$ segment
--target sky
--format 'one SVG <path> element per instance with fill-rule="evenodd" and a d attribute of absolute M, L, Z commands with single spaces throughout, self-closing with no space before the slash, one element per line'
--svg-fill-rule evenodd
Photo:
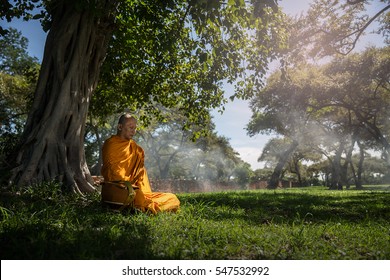
<path fill-rule="evenodd" d="M 241 159 L 250 164 L 253 170 L 263 167 L 263 163 L 257 161 L 265 145 L 272 136 L 263 135 L 259 134 L 253 137 L 248 136 L 245 128 L 251 117 L 251 111 L 248 105 L 248 101 L 245 101 L 236 99 L 236 100 L 225 105 L 224 113 L 220 114 L 217 109 L 212 111 L 213 120 L 215 124 L 218 135 L 227 137 L 230 141 L 231 146 L 240 154 Z M 44 33 L 38 21 L 31 21 L 27 23 L 20 20 L 16 20 L 11 23 L 13 27 L 21 31 L 23 36 L 29 39 L 29 54 L 36 57 L 41 61 L 43 54 L 44 45 L 46 38 L 46 33 Z M 312 0 L 280 0 L 279 4 L 286 14 L 296 15 L 307 10 Z M 233 93 L 233 89 L 226 86 L 226 96 L 231 96 Z M 11 24 L 1 21 L 2 26 L 6 27 Z M 373 40 L 366 39 L 368 42 Z"/>

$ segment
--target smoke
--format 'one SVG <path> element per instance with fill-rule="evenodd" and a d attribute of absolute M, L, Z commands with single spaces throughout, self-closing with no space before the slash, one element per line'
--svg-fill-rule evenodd
<path fill-rule="evenodd" d="M 154 179 L 180 179 L 195 180 L 228 181 L 234 177 L 234 170 L 242 163 L 237 152 L 231 147 L 227 139 L 214 135 L 206 137 L 202 137 L 195 142 L 191 141 L 189 134 L 184 131 L 177 129 L 168 134 L 162 131 L 155 131 L 149 134 L 143 133 L 142 137 L 138 137 L 137 142 L 144 149 L 146 157 L 145 162 L 150 177 Z"/>

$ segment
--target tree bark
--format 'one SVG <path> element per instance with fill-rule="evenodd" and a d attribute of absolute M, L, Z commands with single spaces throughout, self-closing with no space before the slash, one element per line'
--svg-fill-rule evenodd
<path fill-rule="evenodd" d="M 98 17 L 96 13 L 87 10 L 77 9 L 72 5 L 64 1 L 58 1 L 52 13 L 53 22 L 46 41 L 45 50 L 40 75 L 35 94 L 33 105 L 28 118 L 22 138 L 20 151 L 16 159 L 17 166 L 13 171 L 12 182 L 20 186 L 54 180 L 61 182 L 66 190 L 80 193 L 94 191 L 93 181 L 87 166 L 84 151 L 84 131 L 90 99 L 93 91 L 97 84 L 101 65 L 106 55 L 107 45 L 112 33 L 114 22 L 112 14 L 112 4 L 107 0 L 98 2 L 101 13 Z"/>

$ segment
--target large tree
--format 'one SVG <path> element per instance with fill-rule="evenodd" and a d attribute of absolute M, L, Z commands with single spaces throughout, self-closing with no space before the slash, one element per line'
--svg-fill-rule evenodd
<path fill-rule="evenodd" d="M 114 17 L 115 6 L 112 1 L 96 1 L 93 10 L 84 3 L 78 5 L 74 2 L 62 1 L 52 1 L 47 3 L 47 8 L 52 20 L 45 47 L 39 80 L 35 93 L 34 101 L 26 124 L 21 142 L 20 151 L 16 159 L 17 166 L 14 170 L 13 181 L 20 185 L 29 184 L 46 180 L 59 180 L 68 188 L 78 191 L 94 191 L 93 182 L 86 164 L 83 145 L 85 123 L 90 97 L 97 83 L 101 65 L 106 53 L 106 49 L 114 27 Z"/>
<path fill-rule="evenodd" d="M 111 1 L 103 0 L 87 1 L 43 0 L 43 14 L 47 15 L 44 22 L 48 32 L 40 75 L 32 108 L 27 121 L 16 160 L 12 179 L 15 184 L 21 185 L 48 180 L 57 180 L 63 183 L 65 189 L 80 193 L 94 190 L 92 179 L 86 163 L 83 143 L 86 118 L 92 94 L 97 86 L 102 64 L 108 52 L 113 54 L 107 67 L 118 74 L 132 73 L 128 90 L 143 89 L 125 97 L 132 103 L 151 104 L 161 102 L 168 107 L 180 101 L 184 108 L 195 108 L 188 111 L 196 119 L 196 108 L 213 107 L 223 104 L 222 81 L 237 82 L 237 96 L 248 95 L 261 84 L 261 76 L 265 73 L 268 60 L 275 56 L 276 51 L 282 44 L 282 20 L 275 1 L 179 1 Z M 7 1 L 9 9 L 5 11 L 8 19 L 15 15 L 29 17 L 26 8 L 33 9 L 38 1 L 16 1 L 16 9 Z M 177 69 L 180 79 L 185 79 L 186 89 L 175 88 L 175 75 L 158 76 L 168 70 Z M 246 69 L 251 71 L 244 81 L 243 77 L 247 74 Z"/>
<path fill-rule="evenodd" d="M 268 152 L 273 153 L 277 159 L 269 184 L 269 188 L 276 188 L 282 178 L 284 169 L 291 157 L 299 146 L 313 146 L 312 142 L 317 140 L 318 136 L 317 129 L 317 125 L 314 121 L 311 114 L 307 109 L 307 102 L 310 96 L 310 84 L 319 82 L 313 79 L 317 73 L 316 68 L 306 64 L 304 64 L 299 67 L 288 70 L 289 79 L 285 79 L 281 71 L 277 71 L 270 75 L 267 81 L 267 85 L 251 100 L 250 106 L 253 113 L 250 121 L 247 127 L 248 134 L 252 136 L 260 133 L 264 133 L 280 135 L 284 137 L 283 141 L 274 140 L 270 142 L 263 151 L 263 157 L 266 157 Z M 276 147 L 277 153 L 271 151 Z"/>
<path fill-rule="evenodd" d="M 280 179 L 282 169 L 291 155 L 298 146 L 311 147 L 314 151 L 327 157 L 331 166 L 331 178 L 330 187 L 335 188 L 339 185 L 348 183 L 347 172 L 352 160 L 352 152 L 356 144 L 364 144 L 368 147 L 382 150 L 384 159 L 388 162 L 389 156 L 389 113 L 388 109 L 390 100 L 389 71 L 390 62 L 388 56 L 389 47 L 379 49 L 369 48 L 361 54 L 351 54 L 346 57 L 337 57 L 325 65 L 314 65 L 304 64 L 297 67 L 285 69 L 282 76 L 282 71 L 278 71 L 271 75 L 265 88 L 251 102 L 253 113 L 251 121 L 248 125 L 248 131 L 250 135 L 261 133 L 274 132 L 290 140 L 291 148 L 278 149 L 279 153 L 279 162 L 274 171 L 273 180 Z M 356 184 L 359 185 L 359 174 L 361 170 L 357 167 Z"/>
<path fill-rule="evenodd" d="M 329 83 L 323 89 L 321 98 L 317 92 L 317 98 L 322 100 L 316 104 L 313 104 L 313 108 L 337 107 L 343 109 L 352 116 L 348 120 L 353 120 L 350 124 L 356 135 L 363 137 L 368 137 L 359 132 L 362 130 L 371 136 L 382 148 L 384 156 L 390 167 L 390 128 L 389 123 L 390 115 L 388 110 L 390 103 L 390 59 L 388 55 L 390 48 L 386 47 L 381 49 L 373 48 L 368 48 L 363 53 L 351 55 L 342 59 L 336 59 L 325 68 L 325 73 L 329 78 Z"/>

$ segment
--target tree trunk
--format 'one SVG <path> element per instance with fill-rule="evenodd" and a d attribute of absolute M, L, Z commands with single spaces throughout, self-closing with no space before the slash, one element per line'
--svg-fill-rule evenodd
<path fill-rule="evenodd" d="M 332 173 L 330 189 L 334 190 L 338 189 L 342 189 L 343 184 L 342 183 L 342 178 L 341 174 L 342 168 L 341 161 L 341 157 L 344 150 L 345 144 L 342 140 L 339 146 L 334 157 L 332 164 Z"/>
<path fill-rule="evenodd" d="M 283 172 L 283 169 L 291 154 L 297 148 L 299 143 L 297 141 L 293 141 L 290 146 L 283 154 L 279 159 L 279 160 L 272 174 L 267 188 L 271 189 L 275 189 L 278 187 L 281 176 Z"/>
<path fill-rule="evenodd" d="M 21 143 L 21 148 L 16 160 L 17 167 L 13 171 L 12 182 L 20 186 L 52 180 L 56 180 L 62 183 L 65 189 L 80 193 L 94 191 L 93 181 L 87 166 L 84 151 L 84 129 L 91 95 L 97 84 L 100 68 L 106 54 L 107 44 L 112 34 L 114 19 L 111 13 L 113 7 L 109 0 L 97 2 L 96 10 L 100 8 L 100 16 L 90 11 L 77 9 L 67 1 L 59 1 L 52 12 L 53 20 L 51 28 L 47 38 L 40 75 L 35 94 L 33 105 L 28 117 Z"/>
<path fill-rule="evenodd" d="M 353 166 L 352 161 L 352 155 L 354 148 L 356 140 L 355 141 L 356 137 L 354 134 L 351 138 L 351 143 L 346 151 L 346 158 L 344 163 L 342 167 L 342 172 L 341 174 L 342 182 L 346 183 L 345 184 L 347 189 L 351 188 L 350 187 L 350 182 L 348 174 L 348 166 Z M 350 173 L 353 173 L 353 170 L 351 170 L 352 172 Z"/>
<path fill-rule="evenodd" d="M 387 165 L 390 166 L 390 144 L 388 140 L 385 136 L 382 131 L 377 125 L 375 122 L 371 122 L 364 118 L 362 114 L 357 110 L 354 111 L 354 112 L 358 118 L 367 130 L 374 138 L 378 143 L 382 145 L 384 153 L 384 155 Z"/>
<path fill-rule="evenodd" d="M 298 179 L 298 183 L 300 187 L 304 187 L 302 179 L 301 170 L 300 172 L 299 162 L 296 162 L 295 169 Z"/>
<path fill-rule="evenodd" d="M 359 147 L 359 154 L 360 154 L 358 166 L 357 171 L 357 178 L 355 186 L 356 186 L 356 189 L 363 189 L 362 181 L 363 165 L 365 158 L 365 151 L 363 145 L 362 145 L 359 140 L 357 143 Z"/>
<path fill-rule="evenodd" d="M 300 187 L 304 187 L 302 177 L 300 165 L 300 157 L 293 157 L 292 164 L 293 165 L 290 171 L 292 173 L 293 173 L 297 175 L 298 182 L 298 186 Z"/>

